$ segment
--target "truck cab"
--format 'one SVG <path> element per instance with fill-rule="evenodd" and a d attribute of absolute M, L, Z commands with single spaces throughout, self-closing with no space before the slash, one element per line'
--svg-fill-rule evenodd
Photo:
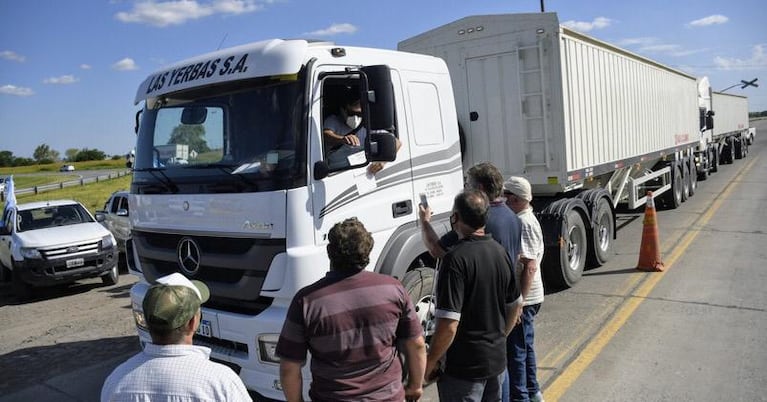
<path fill-rule="evenodd" d="M 298 40 L 269 40 L 215 52 L 177 63 L 146 78 L 135 98 L 144 105 L 138 130 L 133 178 L 129 197 L 132 238 L 128 243 L 129 269 L 142 279 L 130 292 L 141 342 L 149 342 L 141 308 L 144 293 L 157 277 L 177 272 L 206 283 L 211 291 L 210 300 L 203 306 L 201 324 L 194 343 L 212 347 L 212 358 L 232 366 L 251 390 L 268 398 L 283 399 L 278 370 L 280 362 L 274 351 L 289 303 L 296 291 L 323 277 L 329 268 L 325 248 L 330 227 L 345 218 L 357 217 L 373 235 L 375 243 L 367 269 L 400 278 L 410 292 L 425 323 L 429 318 L 434 262 L 423 247 L 417 217 L 421 193 L 428 199 L 438 231 L 447 231 L 453 196 L 464 187 L 458 131 L 450 78 L 444 62 L 435 57 L 382 50 L 337 46 L 333 43 Z M 334 148 L 323 135 L 324 121 L 338 110 L 343 93 L 354 90 L 360 98 L 365 139 L 359 148 L 345 150 L 341 163 L 331 163 Z M 186 163 L 168 163 L 169 148 L 176 158 L 182 152 Z M 374 173 L 368 168 L 372 162 L 384 162 L 384 169 Z M 310 379 L 307 366 L 304 377 L 307 391 Z"/>

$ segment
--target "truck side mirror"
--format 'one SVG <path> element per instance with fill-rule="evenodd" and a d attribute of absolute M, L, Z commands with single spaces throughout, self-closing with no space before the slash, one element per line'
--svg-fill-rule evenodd
<path fill-rule="evenodd" d="M 181 121 L 183 124 L 192 125 L 197 125 L 201 124 L 205 122 L 207 117 L 207 107 L 195 106 L 193 107 L 186 107 L 182 110 Z"/>
<path fill-rule="evenodd" d="M 326 161 L 316 161 L 313 167 L 313 172 L 314 180 L 321 180 L 328 176 L 329 172 L 329 167 Z"/>
<path fill-rule="evenodd" d="M 362 88 L 363 92 L 361 97 L 363 104 L 363 108 L 366 112 L 366 119 L 370 132 L 385 131 L 396 135 L 395 118 L 395 108 L 393 88 L 390 69 L 385 65 L 374 65 L 360 68 L 365 77 Z"/>
<path fill-rule="evenodd" d="M 396 159 L 397 149 L 397 140 L 395 136 L 388 132 L 374 132 L 369 135 L 370 146 L 369 147 L 369 159 L 372 161 L 393 161 Z"/>

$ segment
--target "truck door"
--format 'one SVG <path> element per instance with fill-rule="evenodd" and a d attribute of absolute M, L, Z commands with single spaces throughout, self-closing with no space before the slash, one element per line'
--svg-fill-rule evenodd
<path fill-rule="evenodd" d="M 392 232 L 398 227 L 415 219 L 417 211 L 411 180 L 410 153 L 407 141 L 403 140 L 395 161 L 387 162 L 382 170 L 373 175 L 368 172 L 369 164 L 365 164 L 364 152 L 351 153 L 348 157 L 352 164 L 362 163 L 358 167 L 342 167 L 332 171 L 325 177 L 318 180 L 312 175 L 310 181 L 316 245 L 327 244 L 327 233 L 334 224 L 350 217 L 357 217 L 373 235 L 376 244 L 371 254 L 371 263 L 368 269 L 373 269 L 375 260 Z M 311 142 L 310 158 L 312 166 L 316 161 L 332 159 L 328 155 L 332 147 L 323 134 L 324 121 L 330 116 L 337 113 L 343 102 L 344 92 L 359 86 L 359 76 L 353 74 L 346 76 L 326 76 L 317 80 L 313 90 L 310 122 Z M 398 77 L 392 76 L 396 99 L 401 99 L 401 89 Z M 398 102 L 397 116 L 405 116 L 402 105 Z M 327 72 L 331 69 L 319 67 L 315 74 L 319 77 L 322 72 Z M 334 71 L 340 71 L 334 66 Z M 400 121 L 399 126 L 405 126 Z"/>
<path fill-rule="evenodd" d="M 532 167 L 546 166 L 546 120 L 544 102 L 543 72 L 538 47 L 533 46 L 528 48 L 519 48 L 501 53 L 491 52 L 487 49 L 472 49 L 466 61 L 466 77 L 468 89 L 469 117 L 462 116 L 461 121 L 469 121 L 467 137 L 469 162 L 473 164 L 483 161 L 490 161 L 497 165 L 503 172 L 526 172 Z M 483 56 L 471 57 L 471 53 Z"/>

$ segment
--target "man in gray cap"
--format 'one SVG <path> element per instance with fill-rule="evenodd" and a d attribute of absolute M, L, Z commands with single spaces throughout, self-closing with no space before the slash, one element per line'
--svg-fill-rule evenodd
<path fill-rule="evenodd" d="M 524 300 L 521 324 L 516 326 L 507 338 L 507 359 L 510 387 L 509 385 L 510 398 L 503 400 L 520 401 L 543 401 L 543 396 L 537 381 L 533 323 L 544 299 L 544 291 L 540 268 L 544 250 L 542 230 L 531 205 L 532 193 L 530 182 L 523 177 L 513 176 L 503 183 L 503 192 L 506 197 L 506 203 L 519 217 L 522 224 L 522 243 L 519 261 L 514 270 L 516 281 Z"/>
<path fill-rule="evenodd" d="M 153 341 L 145 345 L 143 350 L 116 368 L 109 376 L 102 387 L 101 400 L 113 402 L 142 400 L 163 401 L 252 401 L 243 383 L 237 374 L 225 365 L 209 361 L 211 349 L 193 345 L 193 337 L 200 323 L 201 315 L 200 306 L 209 299 L 210 292 L 207 286 L 199 281 L 191 281 L 178 272 L 157 279 L 157 283 L 149 288 L 143 300 L 143 310 L 147 328 Z"/>

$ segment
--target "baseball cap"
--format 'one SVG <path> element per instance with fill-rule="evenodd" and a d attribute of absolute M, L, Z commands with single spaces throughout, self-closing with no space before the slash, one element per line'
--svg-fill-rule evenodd
<path fill-rule="evenodd" d="M 201 304 L 207 301 L 210 295 L 209 288 L 202 282 L 195 280 L 190 280 L 178 272 L 157 279 L 155 284 L 150 287 L 143 301 L 143 310 L 148 327 L 157 330 L 170 330 L 178 328 L 185 324 L 195 315 Z"/>
<path fill-rule="evenodd" d="M 516 176 L 511 176 L 503 185 L 503 189 L 505 193 L 510 193 L 524 199 L 529 202 L 532 201 L 532 193 L 531 186 L 528 180 L 522 177 Z"/>

